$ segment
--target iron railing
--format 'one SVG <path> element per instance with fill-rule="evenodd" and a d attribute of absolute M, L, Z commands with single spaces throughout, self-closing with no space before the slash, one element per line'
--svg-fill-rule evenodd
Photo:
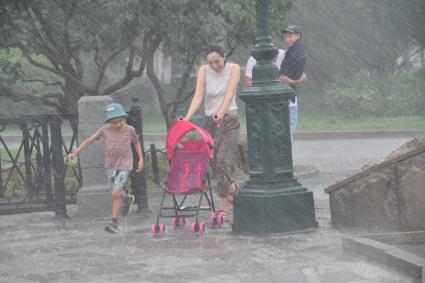
<path fill-rule="evenodd" d="M 15 119 L 7 118 L 0 118 L 0 215 L 17 213 L 54 210 L 57 216 L 66 216 L 66 203 L 75 203 L 75 196 L 82 183 L 80 166 L 69 168 L 64 164 L 64 156 L 75 148 L 78 128 L 78 117 L 74 115 L 50 114 L 51 115 L 24 116 Z M 66 129 L 67 133 L 64 138 L 61 132 Z"/>

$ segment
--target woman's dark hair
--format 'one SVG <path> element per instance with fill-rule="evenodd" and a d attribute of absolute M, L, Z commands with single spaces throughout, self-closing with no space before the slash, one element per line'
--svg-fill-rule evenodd
<path fill-rule="evenodd" d="M 221 46 L 217 45 L 209 45 L 207 48 L 206 52 L 206 56 L 211 53 L 215 52 L 217 53 L 224 58 L 225 58 L 225 52 L 223 48 Z"/>

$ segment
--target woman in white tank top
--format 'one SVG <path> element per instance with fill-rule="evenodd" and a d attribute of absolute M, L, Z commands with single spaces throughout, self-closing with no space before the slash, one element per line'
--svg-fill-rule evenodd
<path fill-rule="evenodd" d="M 235 100 L 236 93 L 240 77 L 240 68 L 238 64 L 226 63 L 224 50 L 219 46 L 208 46 L 207 57 L 208 64 L 200 67 L 197 78 L 195 93 L 185 119 L 189 121 L 199 108 L 203 100 L 206 119 L 205 127 L 215 139 L 217 144 L 214 168 L 215 177 L 217 181 L 217 191 L 220 201 L 218 213 L 225 215 L 233 202 L 233 195 L 238 192 L 238 185 L 234 175 L 234 156 L 238 148 L 239 132 L 240 125 L 238 109 Z"/>

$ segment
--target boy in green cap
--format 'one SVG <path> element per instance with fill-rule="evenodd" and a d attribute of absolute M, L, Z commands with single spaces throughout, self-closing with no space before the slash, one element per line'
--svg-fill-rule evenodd
<path fill-rule="evenodd" d="M 131 143 L 135 144 L 139 159 L 138 170 L 142 170 L 144 167 L 143 155 L 139 138 L 135 130 L 132 126 L 126 124 L 125 119 L 128 115 L 123 110 L 120 104 L 114 103 L 107 106 L 105 110 L 105 121 L 106 125 L 101 128 L 93 135 L 87 139 L 73 152 L 68 155 L 68 158 L 74 158 L 85 148 L 97 140 L 103 139 L 105 143 L 105 167 L 110 187 L 112 191 L 112 221 L 104 229 L 112 234 L 118 232 L 118 218 L 120 214 L 121 207 L 121 214 L 125 216 L 128 212 L 134 197 L 131 196 L 132 201 L 128 199 L 125 188 L 125 184 L 128 176 L 133 167 L 133 157 L 131 147 Z"/>

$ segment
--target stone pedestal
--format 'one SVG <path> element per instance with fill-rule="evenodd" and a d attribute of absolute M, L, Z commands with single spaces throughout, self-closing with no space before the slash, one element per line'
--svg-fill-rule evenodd
<path fill-rule="evenodd" d="M 313 193 L 302 186 L 292 187 L 293 192 L 288 192 L 288 188 L 291 184 L 279 184 L 276 188 L 269 187 L 258 190 L 251 188 L 248 182 L 235 199 L 235 203 L 234 218 L 233 231 L 240 233 L 256 234 L 271 233 L 281 233 L 306 230 L 318 226 L 315 217 L 314 202 Z"/>
<path fill-rule="evenodd" d="M 104 167 L 104 142 L 98 141 L 92 144 L 81 152 L 79 156 L 82 173 L 83 185 L 77 195 L 77 216 L 87 218 L 100 218 L 109 217 L 111 214 L 112 205 L 111 192 L 108 185 Z M 78 140 L 80 144 L 86 139 L 92 135 L 104 125 L 104 110 L 107 105 L 113 103 L 113 99 L 109 96 L 92 96 L 81 98 L 78 103 L 79 122 L 78 133 Z"/>

